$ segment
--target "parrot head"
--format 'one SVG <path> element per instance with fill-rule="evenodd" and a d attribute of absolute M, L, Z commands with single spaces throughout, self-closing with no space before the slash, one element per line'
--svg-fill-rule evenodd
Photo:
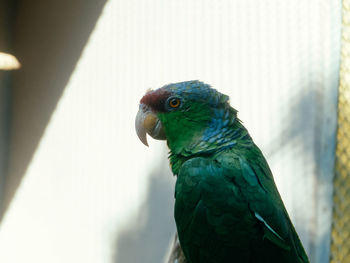
<path fill-rule="evenodd" d="M 172 153 L 188 152 L 196 148 L 198 151 L 200 145 L 207 150 L 211 144 L 217 146 L 226 142 L 221 135 L 226 132 L 236 116 L 236 111 L 229 106 L 229 97 L 212 88 L 208 85 L 199 81 L 188 81 L 166 85 L 156 90 L 148 91 L 140 101 L 139 110 L 136 117 L 135 126 L 137 134 L 142 143 L 148 146 L 147 139 L 147 134 L 155 139 L 162 140 L 167 140 L 168 145 Z"/>

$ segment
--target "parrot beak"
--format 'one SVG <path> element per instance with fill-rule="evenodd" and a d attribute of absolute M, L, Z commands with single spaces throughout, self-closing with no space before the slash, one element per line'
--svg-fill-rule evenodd
<path fill-rule="evenodd" d="M 165 135 L 164 130 L 160 121 L 156 115 L 153 111 L 143 104 L 140 104 L 139 110 L 136 116 L 135 122 L 135 126 L 136 132 L 140 140 L 144 145 L 148 146 L 147 139 L 147 134 L 148 134 L 155 139 L 161 140 L 165 140 L 166 139 Z"/>

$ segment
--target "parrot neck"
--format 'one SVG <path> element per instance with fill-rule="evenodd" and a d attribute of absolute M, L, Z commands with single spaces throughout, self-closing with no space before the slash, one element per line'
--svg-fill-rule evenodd
<path fill-rule="evenodd" d="M 216 109 L 214 116 L 209 124 L 200 135 L 193 136 L 191 142 L 179 149 L 179 147 L 175 148 L 175 149 L 168 144 L 170 151 L 169 158 L 172 170 L 175 176 L 177 175 L 183 163 L 189 159 L 196 157 L 210 157 L 230 148 L 249 145 L 253 142 L 248 132 L 237 117 L 237 111 L 230 107 L 225 109 Z"/>

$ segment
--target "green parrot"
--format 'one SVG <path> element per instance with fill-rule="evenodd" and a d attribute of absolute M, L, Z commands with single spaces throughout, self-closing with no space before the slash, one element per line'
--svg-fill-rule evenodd
<path fill-rule="evenodd" d="M 188 81 L 168 85 L 146 93 L 141 100 L 135 123 L 137 136 L 147 146 L 147 134 L 155 139 L 166 140 L 170 150 L 169 157 L 172 172 L 177 178 L 175 189 L 175 218 L 179 242 L 188 263 L 226 263 L 230 262 L 249 263 L 263 262 L 304 263 L 309 261 L 307 256 L 285 208 L 275 184 L 271 171 L 261 151 L 255 144 L 244 126 L 237 116 L 237 111 L 230 106 L 228 96 L 199 81 Z"/>

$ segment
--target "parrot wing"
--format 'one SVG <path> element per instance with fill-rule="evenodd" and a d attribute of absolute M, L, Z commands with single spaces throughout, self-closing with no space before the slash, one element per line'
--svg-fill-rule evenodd
<path fill-rule="evenodd" d="M 180 170 L 175 191 L 176 198 L 175 211 L 175 217 L 179 234 L 186 233 L 180 241 L 186 256 L 199 259 L 208 257 L 208 255 L 201 255 L 208 249 L 219 258 L 224 258 L 222 246 L 235 247 L 242 252 L 240 256 L 240 262 L 244 262 L 251 251 L 244 251 L 248 243 L 255 244 L 254 248 L 267 251 L 255 251 L 258 255 L 270 254 L 269 258 L 276 251 L 281 252 L 284 262 L 293 262 L 308 263 L 308 259 L 296 232 L 291 222 L 275 185 L 271 172 L 265 159 L 259 149 L 255 146 L 246 152 L 224 151 L 210 158 L 198 157 L 190 159 L 184 163 Z M 193 247 L 191 242 L 208 244 L 207 249 L 203 248 L 198 252 L 194 252 L 189 246 Z M 267 246 L 261 245 L 266 238 L 271 242 Z M 229 236 L 230 233 L 240 233 L 235 236 Z M 221 238 L 214 238 L 221 234 Z M 200 259 L 200 262 L 208 262 Z"/>
<path fill-rule="evenodd" d="M 299 259 L 299 262 L 309 262 L 301 242 L 289 217 L 273 179 L 272 173 L 260 149 L 254 144 L 241 155 L 233 153 L 232 155 L 236 160 L 236 165 L 238 165 L 238 161 L 241 171 L 241 175 L 246 182 L 245 187 L 243 192 L 249 204 L 250 209 L 254 212 L 255 217 L 263 224 L 264 232 L 264 237 L 265 237 L 275 244 L 285 249 L 290 249 L 293 254 Z"/>

